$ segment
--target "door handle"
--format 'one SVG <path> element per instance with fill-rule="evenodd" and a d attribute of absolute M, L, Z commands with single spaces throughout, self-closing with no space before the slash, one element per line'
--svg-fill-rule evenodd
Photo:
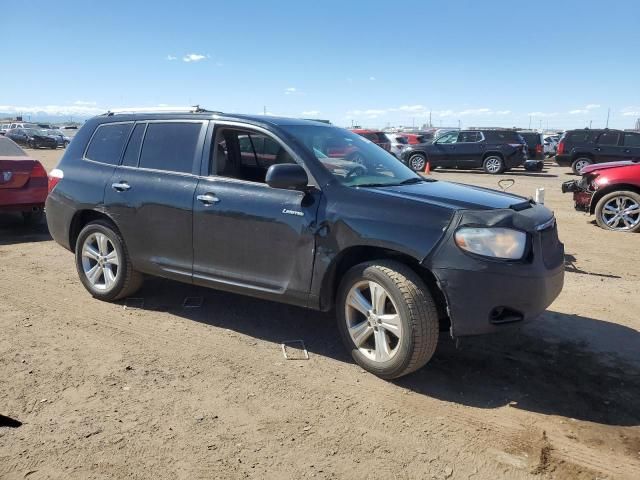
<path fill-rule="evenodd" d="M 122 192 L 131 189 L 131 186 L 126 182 L 117 182 L 119 183 L 114 183 L 112 184 L 112 188 L 117 191 Z"/>
<path fill-rule="evenodd" d="M 206 205 L 210 205 L 214 203 L 217 203 L 221 200 L 213 194 L 209 193 L 205 194 L 199 195 L 195 198 L 201 202 Z"/>

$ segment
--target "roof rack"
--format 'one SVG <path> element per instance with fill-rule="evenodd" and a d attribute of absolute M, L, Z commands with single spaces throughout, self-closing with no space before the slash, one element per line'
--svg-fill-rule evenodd
<path fill-rule="evenodd" d="M 184 107 L 168 107 L 170 106 L 162 107 L 145 107 L 125 108 L 110 110 L 101 115 L 110 116 L 117 114 L 126 114 L 149 113 L 203 113 L 222 114 L 222 112 L 208 110 L 197 105 Z"/>

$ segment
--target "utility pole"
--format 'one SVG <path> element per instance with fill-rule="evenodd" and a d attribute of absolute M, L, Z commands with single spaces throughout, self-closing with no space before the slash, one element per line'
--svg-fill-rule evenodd
<path fill-rule="evenodd" d="M 610 110 L 610 109 L 609 107 L 607 113 L 606 128 L 610 127 L 609 126 Z"/>
<path fill-rule="evenodd" d="M 530 130 L 531 129 L 532 121 L 532 117 L 533 116 L 529 115 L 529 125 L 528 129 Z"/>
<path fill-rule="evenodd" d="M 267 105 L 263 106 L 263 115 L 267 116 L 266 115 L 266 106 Z"/>
<path fill-rule="evenodd" d="M 458 128 L 460 131 L 461 127 L 461 122 L 459 118 L 458 120 Z"/>
<path fill-rule="evenodd" d="M 430 109 L 429 116 L 429 127 L 431 128 L 433 127 L 432 122 L 432 112 Z"/>
<path fill-rule="evenodd" d="M 592 120 L 590 120 L 589 123 L 589 129 L 593 128 L 592 127 Z"/>
<path fill-rule="evenodd" d="M 538 129 L 542 130 L 542 119 L 540 119 L 540 128 Z"/>

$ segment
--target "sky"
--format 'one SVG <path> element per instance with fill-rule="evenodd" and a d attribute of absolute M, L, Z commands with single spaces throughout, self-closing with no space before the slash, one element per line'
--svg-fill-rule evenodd
<path fill-rule="evenodd" d="M 76 120 L 118 108 L 199 105 L 217 111 L 328 119 L 340 126 L 360 125 L 370 127 L 422 125 L 431 117 L 434 126 L 508 126 L 554 128 L 604 127 L 609 109 L 611 128 L 632 128 L 640 114 L 640 0 L 603 1 L 412 1 L 393 2 L 361 1 L 163 1 L 33 0 L 19 3 L 20 8 L 0 8 L 0 31 L 6 40 L 0 65 L 0 113 L 29 115 L 32 120 L 54 116 Z"/>

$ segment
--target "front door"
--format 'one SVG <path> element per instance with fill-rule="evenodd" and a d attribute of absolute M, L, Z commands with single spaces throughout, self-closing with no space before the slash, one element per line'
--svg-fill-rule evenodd
<path fill-rule="evenodd" d="M 431 167 L 442 167 L 446 168 L 454 166 L 452 159 L 452 155 L 455 151 L 455 142 L 457 141 L 458 131 L 454 131 L 445 134 L 437 139 L 428 149 L 428 155 Z"/>
<path fill-rule="evenodd" d="M 199 181 L 193 207 L 194 283 L 270 298 L 274 298 L 286 292 L 292 301 L 298 297 L 300 304 L 305 304 L 309 292 L 313 266 L 315 242 L 314 227 L 321 193 L 316 188 L 307 192 L 271 188 L 264 181 L 267 168 L 274 163 L 291 163 L 295 160 L 281 142 L 265 132 L 218 124 L 213 134 L 209 168 Z"/>
<path fill-rule="evenodd" d="M 456 167 L 466 169 L 475 168 L 481 165 L 481 161 L 484 149 L 484 144 L 481 142 L 482 136 L 481 132 L 477 131 L 464 131 L 459 133 L 457 141 L 454 145 L 455 149 L 451 155 L 451 163 Z"/>

